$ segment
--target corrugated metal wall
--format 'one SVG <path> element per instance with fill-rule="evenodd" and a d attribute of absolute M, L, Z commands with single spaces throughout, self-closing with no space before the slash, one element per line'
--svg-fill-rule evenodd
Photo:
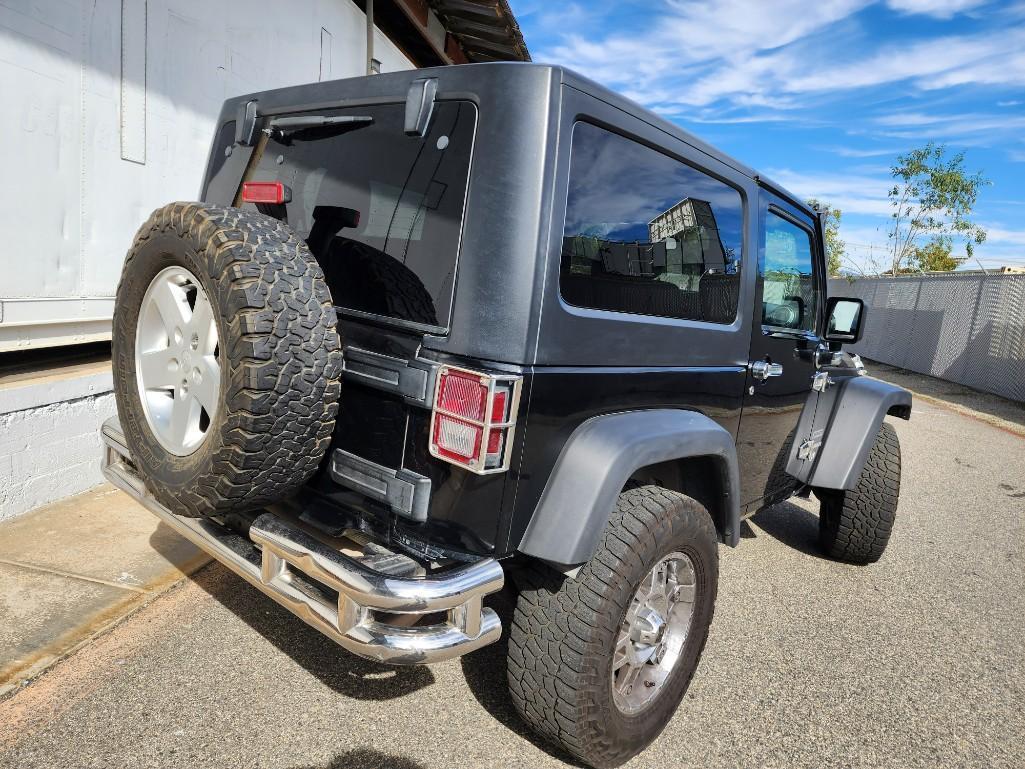
<path fill-rule="evenodd" d="M 869 310 L 864 338 L 852 351 L 881 362 L 937 377 L 1016 400 L 1025 401 L 1025 275 L 950 274 L 894 278 L 860 278 L 849 284 L 846 280 L 830 280 L 830 295 L 861 297 Z"/>
<path fill-rule="evenodd" d="M 124 256 L 135 230 L 154 209 L 172 200 L 195 200 L 219 109 L 226 97 L 263 89 L 365 74 L 365 14 L 350 0 L 288 0 L 6 0 L 0 3 L 0 92 L 4 99 L 5 128 L 0 146 L 0 222 L 4 236 L 0 251 L 0 351 L 109 337 L 112 298 Z M 384 72 L 410 68 L 411 62 L 378 30 L 374 50 Z"/>

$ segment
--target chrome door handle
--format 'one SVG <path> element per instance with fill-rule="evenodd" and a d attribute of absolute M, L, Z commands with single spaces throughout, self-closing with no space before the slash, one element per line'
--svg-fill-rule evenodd
<path fill-rule="evenodd" d="M 763 360 L 759 360 L 750 363 L 749 367 L 752 373 L 753 378 L 759 381 L 763 381 L 771 377 L 778 377 L 783 375 L 783 366 L 779 363 L 773 363 Z"/>

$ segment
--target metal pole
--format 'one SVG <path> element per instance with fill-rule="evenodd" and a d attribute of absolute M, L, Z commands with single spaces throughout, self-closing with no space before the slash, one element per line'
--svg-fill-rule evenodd
<path fill-rule="evenodd" d="M 369 75 L 373 74 L 372 64 L 374 52 L 374 0 L 366 0 L 366 74 Z"/>

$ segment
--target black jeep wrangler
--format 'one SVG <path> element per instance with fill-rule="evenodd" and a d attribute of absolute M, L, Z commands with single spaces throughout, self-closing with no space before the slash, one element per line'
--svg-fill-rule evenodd
<path fill-rule="evenodd" d="M 456 657 L 499 639 L 502 621 L 484 599 L 508 582 L 517 599 L 508 634 L 508 681 L 515 706 L 531 727 L 595 767 L 617 766 L 649 745 L 673 715 L 694 672 L 714 613 L 718 544 L 737 545 L 742 518 L 793 495 L 814 492 L 821 501 L 821 545 L 830 556 L 858 564 L 878 560 L 891 534 L 900 483 L 900 447 L 885 415 L 910 418 L 911 395 L 872 378 L 840 345 L 859 339 L 863 310 L 860 300 L 827 299 L 821 218 L 794 196 L 658 116 L 568 71 L 550 66 L 490 64 L 422 70 L 286 88 L 231 99 L 223 107 L 198 203 L 168 204 L 141 227 L 125 261 L 114 317 L 114 367 L 119 418 L 104 425 L 106 476 L 223 564 L 351 652 L 391 663 L 424 663 Z"/>

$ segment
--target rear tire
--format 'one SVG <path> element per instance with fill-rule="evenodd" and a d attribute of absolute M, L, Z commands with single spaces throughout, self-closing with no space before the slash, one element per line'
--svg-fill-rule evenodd
<path fill-rule="evenodd" d="M 125 261 L 115 303 L 113 345 L 115 392 L 120 419 L 132 458 L 153 495 L 173 512 L 192 517 L 224 515 L 255 509 L 293 493 L 316 471 L 330 442 L 339 400 L 342 356 L 333 303 L 320 268 L 307 247 L 287 225 L 259 213 L 192 203 L 174 203 L 157 210 L 139 231 Z M 155 326 L 148 291 L 168 270 L 194 282 L 183 296 L 202 295 L 212 315 L 212 339 L 208 380 L 215 380 L 216 405 L 203 404 L 206 420 L 191 428 L 192 441 L 174 450 L 152 412 L 163 393 L 173 402 L 191 381 L 186 361 L 195 361 L 199 354 L 188 351 L 188 337 L 196 338 L 198 300 L 178 297 L 169 310 L 156 302 L 168 330 Z M 150 352 L 166 353 L 173 381 L 164 393 L 136 369 Z M 165 315 L 181 312 L 181 322 L 166 320 Z M 150 324 L 140 323 L 140 313 L 149 312 Z"/>
<path fill-rule="evenodd" d="M 519 595 L 510 634 L 507 670 L 510 693 L 518 712 L 535 731 L 593 767 L 617 767 L 647 747 L 663 730 L 680 703 L 695 670 L 711 624 L 717 588 L 718 558 L 716 530 L 707 511 L 692 499 L 653 485 L 623 491 L 595 553 L 574 578 L 568 578 L 541 564 L 533 564 L 518 581 Z M 631 712 L 612 688 L 622 686 L 622 633 L 638 613 L 637 595 L 655 567 L 674 556 L 683 556 L 692 566 L 692 584 L 683 585 L 691 596 L 688 626 L 672 658 L 659 651 L 653 659 L 673 659 L 655 693 Z"/>
<path fill-rule="evenodd" d="M 856 564 L 865 564 L 877 562 L 887 547 L 895 519 L 901 482 L 901 457 L 899 441 L 894 428 L 887 423 L 883 423 L 855 488 L 844 491 L 816 490 L 816 494 L 821 501 L 819 523 L 819 543 L 824 552 L 834 559 Z"/>

